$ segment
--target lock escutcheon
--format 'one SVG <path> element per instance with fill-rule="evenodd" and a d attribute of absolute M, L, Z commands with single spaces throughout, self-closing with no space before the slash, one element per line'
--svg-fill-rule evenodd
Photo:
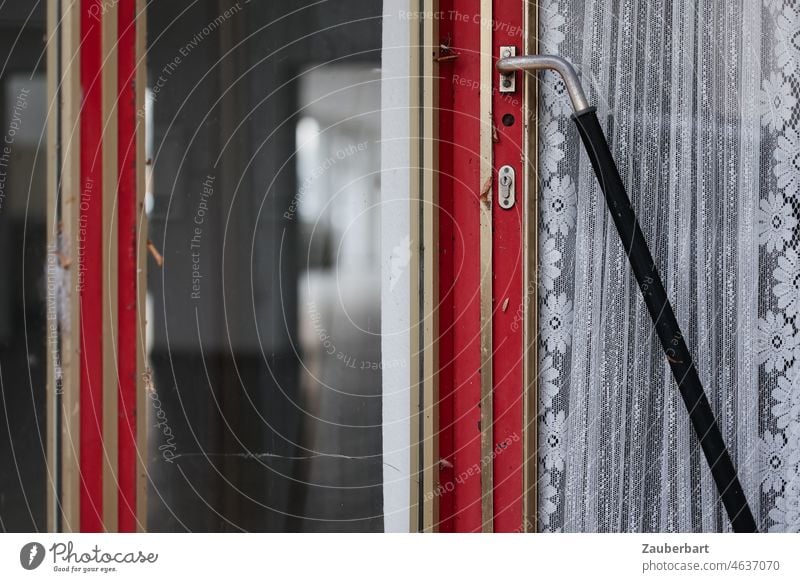
<path fill-rule="evenodd" d="M 500 207 L 507 210 L 513 207 L 515 203 L 515 171 L 510 165 L 504 165 L 498 169 L 498 203 Z"/>

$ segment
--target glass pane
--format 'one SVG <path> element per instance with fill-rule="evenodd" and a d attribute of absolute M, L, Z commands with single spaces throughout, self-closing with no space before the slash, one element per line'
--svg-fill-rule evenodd
<path fill-rule="evenodd" d="M 153 372 L 148 528 L 152 530 L 249 531 L 382 530 L 379 216 L 381 3 L 230 3 L 206 0 L 190 4 L 154 3 L 148 7 L 148 127 L 150 240 L 164 259 L 161 268 L 151 264 L 148 287 L 150 364 Z"/>
<path fill-rule="evenodd" d="M 322 65 L 304 72 L 300 80 L 299 103 L 301 117 L 296 125 L 297 171 L 296 220 L 300 220 L 300 241 L 294 257 L 300 267 L 298 319 L 302 371 L 300 402 L 305 414 L 300 442 L 309 459 L 299 460 L 305 498 L 304 515 L 319 521 L 304 523 L 304 530 L 381 529 L 382 498 L 381 431 L 380 270 L 379 254 L 380 234 L 380 154 L 377 144 L 380 134 L 380 71 L 368 63 L 355 65 Z"/>
<path fill-rule="evenodd" d="M 46 300 L 56 300 L 59 289 L 55 254 L 45 270 L 47 255 L 46 123 L 47 101 L 43 54 L 45 35 L 44 9 L 40 2 L 33 8 L 25 3 L 1 3 L 0 9 L 0 52 L 5 60 L 0 72 L 0 270 L 3 278 L 0 287 L 0 420 L 3 434 L 0 438 L 0 531 L 30 531 L 46 529 L 46 488 L 48 484 L 45 452 L 47 332 Z"/>

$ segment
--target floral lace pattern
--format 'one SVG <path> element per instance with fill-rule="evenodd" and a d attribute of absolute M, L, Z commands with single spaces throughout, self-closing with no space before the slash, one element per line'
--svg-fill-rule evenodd
<path fill-rule="evenodd" d="M 596 104 L 630 195 L 651 246 L 762 531 L 800 532 L 800 0 L 737 0 L 700 7 L 690 0 L 596 0 L 545 0 L 540 3 L 540 51 L 563 55 L 575 64 L 591 102 Z M 539 134 L 540 213 L 539 526 L 541 531 L 727 531 L 729 527 L 708 471 L 695 453 L 696 442 L 631 276 L 570 117 L 571 108 L 562 79 L 549 71 L 540 75 Z"/>
<path fill-rule="evenodd" d="M 800 135 L 798 131 L 798 84 L 800 80 L 800 4 L 793 0 L 781 2 L 765 1 L 768 17 L 774 19 L 774 56 L 769 73 L 773 122 L 768 124 L 769 144 L 774 146 L 773 169 L 777 191 L 768 193 L 762 200 L 759 221 L 759 239 L 765 264 L 774 265 L 771 277 L 763 275 L 760 281 L 762 300 L 768 307 L 758 329 L 766 332 L 759 337 L 763 343 L 764 376 L 760 378 L 765 387 L 774 386 L 765 402 L 770 412 L 763 435 L 762 470 L 762 490 L 768 513 L 770 531 L 800 532 L 800 441 L 800 353 L 800 260 L 798 253 L 798 210 L 800 206 Z"/>
<path fill-rule="evenodd" d="M 561 493 L 557 487 L 563 474 L 565 459 L 564 436 L 565 410 L 559 410 L 554 401 L 560 390 L 564 357 L 567 347 L 568 333 L 572 326 L 572 308 L 565 292 L 555 293 L 556 283 L 563 271 L 564 236 L 568 235 L 576 219 L 576 190 L 569 174 L 558 175 L 559 166 L 565 157 L 565 136 L 559 117 L 569 113 L 570 107 L 562 79 L 549 71 L 542 75 L 542 103 L 540 122 L 540 160 L 542 220 L 546 236 L 541 239 L 539 256 L 541 296 L 540 311 L 540 337 L 542 345 L 538 381 L 539 403 L 541 417 L 539 422 L 540 442 L 539 460 L 543 469 L 539 485 L 538 515 L 540 530 L 555 531 L 550 517 L 558 510 Z M 565 37 L 563 30 L 565 19 L 558 9 L 557 2 L 545 2 L 540 8 L 541 28 L 540 43 L 546 52 L 556 54 Z"/>
<path fill-rule="evenodd" d="M 771 193 L 765 199 L 761 200 L 759 216 L 759 243 L 765 245 L 765 250 L 770 253 L 783 250 L 791 240 L 798 222 L 794 216 L 792 206 L 784 200 L 782 195 Z"/>

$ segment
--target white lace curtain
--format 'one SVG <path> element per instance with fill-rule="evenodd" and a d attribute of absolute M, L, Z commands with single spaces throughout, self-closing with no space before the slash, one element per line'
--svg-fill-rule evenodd
<path fill-rule="evenodd" d="M 608 135 L 612 149 L 723 432 L 754 513 L 763 531 L 800 531 L 800 132 L 800 0 L 545 0 L 539 3 L 541 52 L 564 55 L 575 64 Z M 540 174 L 541 178 L 540 271 L 540 452 L 539 523 L 541 531 L 729 531 L 729 524 L 629 267 L 569 113 L 570 106 L 559 78 L 549 74 L 542 77 Z"/>

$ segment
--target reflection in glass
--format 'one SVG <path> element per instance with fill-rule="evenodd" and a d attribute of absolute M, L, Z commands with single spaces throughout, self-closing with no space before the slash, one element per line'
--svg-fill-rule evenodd
<path fill-rule="evenodd" d="M 303 369 L 301 377 L 302 399 L 305 411 L 303 445 L 314 454 L 301 476 L 309 485 L 305 494 L 304 515 L 334 521 L 326 526 L 317 521 L 309 529 L 328 528 L 339 531 L 343 526 L 335 521 L 369 516 L 368 528 L 381 530 L 381 427 L 380 278 L 379 136 L 380 72 L 368 65 L 346 66 L 317 67 L 304 73 L 299 84 L 302 116 L 296 127 L 297 155 L 297 210 L 302 232 L 296 259 L 301 267 L 298 288 L 300 295 L 298 310 Z"/>
<path fill-rule="evenodd" d="M 149 447 L 148 529 L 152 531 L 381 531 L 382 505 L 379 234 L 378 201 L 381 3 L 367 0 L 337 3 L 312 1 L 231 3 L 220 0 L 200 0 L 190 4 L 159 2 L 148 5 L 148 156 L 151 160 L 147 199 L 150 241 L 164 258 L 161 267 L 151 263 L 148 273 L 148 364 L 152 371 Z"/>
<path fill-rule="evenodd" d="M 46 301 L 55 299 L 60 289 L 60 269 L 55 254 L 47 254 L 47 228 L 55 225 L 47 225 L 47 161 L 45 125 L 48 108 L 43 54 L 45 34 L 44 5 L 30 6 L 26 3 L 0 3 L 0 49 L 4 62 L 0 70 L 0 420 L 3 433 L 0 437 L 0 532 L 46 530 L 46 489 L 49 484 L 46 462 L 46 407 L 47 329 L 52 323 L 47 320 Z"/>

